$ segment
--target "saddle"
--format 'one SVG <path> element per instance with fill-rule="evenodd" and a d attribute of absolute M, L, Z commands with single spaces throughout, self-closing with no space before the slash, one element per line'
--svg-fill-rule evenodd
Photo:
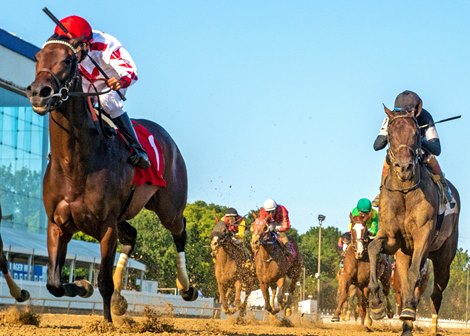
<path fill-rule="evenodd" d="M 134 177 L 131 185 L 138 185 L 149 184 L 162 187 L 166 187 L 166 182 L 163 177 L 164 167 L 163 153 L 161 145 L 149 131 L 142 125 L 132 120 L 133 126 L 142 147 L 148 154 L 151 165 L 148 169 L 142 169 L 134 166 Z M 119 135 L 119 137 L 126 145 L 129 148 L 127 141 L 119 132 L 118 128 L 109 115 L 103 109 L 97 109 L 90 105 L 88 107 L 94 121 L 98 124 L 100 117 L 103 122 L 103 131 L 107 137 L 111 137 L 115 135 Z"/>

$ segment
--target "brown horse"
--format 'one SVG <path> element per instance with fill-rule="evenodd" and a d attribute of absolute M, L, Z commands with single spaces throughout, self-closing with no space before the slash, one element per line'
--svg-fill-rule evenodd
<path fill-rule="evenodd" d="M 215 259 L 215 274 L 220 298 L 222 305 L 222 311 L 227 314 L 233 314 L 238 310 L 241 316 L 245 315 L 248 298 L 256 283 L 256 278 L 254 272 L 254 268 L 252 259 L 247 249 L 243 246 L 244 242 L 236 240 L 231 233 L 227 232 L 214 237 L 211 242 L 212 254 Z M 228 301 L 228 296 L 231 290 L 234 290 L 235 296 L 235 302 L 234 300 L 235 309 L 230 309 Z M 245 292 L 245 299 L 241 302 L 241 293 L 243 289 Z"/>
<path fill-rule="evenodd" d="M 450 266 L 456 252 L 458 237 L 458 223 L 460 208 L 460 197 L 455 187 L 449 183 L 456 202 L 453 208 L 447 207 L 445 214 L 438 214 L 439 210 L 441 195 L 431 175 L 421 159 L 422 152 L 420 131 L 416 118 L 421 109 L 421 104 L 417 107 L 394 113 L 384 106 L 385 112 L 388 116 L 388 158 L 391 169 L 381 191 L 379 219 L 380 229 L 375 240 L 368 246 L 371 263 L 371 273 L 370 282 L 372 317 L 376 319 L 383 317 L 383 310 L 378 293 L 379 286 L 377 280 L 376 269 L 377 257 L 381 251 L 391 255 L 396 253 L 396 264 L 400 279 L 404 307 L 399 318 L 404 321 L 402 335 L 412 335 L 413 322 L 416 318 L 416 308 L 422 293 L 416 290 L 424 276 L 422 270 L 428 258 L 432 260 L 434 273 L 434 286 L 431 298 L 433 303 L 432 332 L 436 335 L 438 315 L 442 299 L 442 294 L 448 283 L 450 275 Z"/>
<path fill-rule="evenodd" d="M 392 273 L 390 282 L 393 289 L 395 293 L 396 311 L 398 316 L 401 314 L 403 303 L 401 292 L 401 284 L 400 277 L 396 268 L 396 262 L 392 266 Z M 416 290 L 415 296 L 421 296 L 426 290 L 429 277 L 429 264 L 427 261 L 426 264 L 422 271 L 424 274 L 420 280 L 419 286 L 416 287 L 415 292 Z"/>
<path fill-rule="evenodd" d="M 115 314 L 124 314 L 127 304 L 120 294 L 123 271 L 127 264 L 128 256 L 132 253 L 138 232 L 126 220 L 133 218 L 144 207 L 155 212 L 163 224 L 172 234 L 177 252 L 177 285 L 185 300 L 195 300 L 198 292 L 189 284 L 184 251 L 187 238 L 183 213 L 187 198 L 187 176 L 185 164 L 178 147 L 168 133 L 159 125 L 147 120 L 136 121 L 147 128 L 154 138 L 162 146 L 165 169 L 163 175 L 167 185 L 163 188 L 147 184 L 136 186 L 130 185 L 134 175 L 134 168 L 127 161 L 129 154 L 127 147 L 115 134 L 107 132 L 101 121 L 94 122 L 82 90 L 81 78 L 78 72 L 78 63 L 83 57 L 80 40 L 59 40 L 53 35 L 36 55 L 37 62 L 35 79 L 27 89 L 27 94 L 35 112 L 41 115 L 49 113 L 50 159 L 44 178 L 43 189 L 44 204 L 48 219 L 47 239 L 49 258 L 47 289 L 55 296 L 90 296 L 93 288 L 85 281 L 77 283 L 61 283 L 61 273 L 65 260 L 68 243 L 75 232 L 81 231 L 97 239 L 101 248 L 101 261 L 98 280 L 98 286 L 103 299 L 104 318 L 111 322 L 111 303 Z M 113 280 L 113 268 L 118 238 L 122 245 L 122 251 Z"/>
<path fill-rule="evenodd" d="M 365 223 L 368 218 L 362 215 L 353 217 L 350 213 L 351 224 L 352 222 L 351 233 L 351 238 L 352 242 L 346 251 L 344 258 L 344 270 L 341 275 L 339 283 L 339 291 L 337 307 L 331 322 L 339 322 L 342 307 L 348 297 L 348 292 L 350 288 L 351 284 L 355 285 L 360 293 L 359 315 L 361 319 L 361 325 L 365 324 L 370 325 L 371 321 L 368 310 L 369 296 L 369 291 L 368 287 L 370 274 L 370 266 L 368 251 L 368 246 L 370 239 Z M 382 284 L 383 293 L 387 303 L 387 311 L 389 318 L 393 318 L 393 312 L 388 297 L 390 290 L 390 282 L 391 268 L 389 263 L 383 258 L 377 265 L 380 276 L 379 277 Z"/>
<path fill-rule="evenodd" d="M 30 295 L 28 291 L 20 288 L 14 281 L 8 269 L 8 261 L 5 256 L 3 252 L 3 242 L 0 235 L 0 267 L 10 291 L 10 295 L 18 302 L 23 302 L 29 299 Z M 0 205 L 0 223 L 2 218 L 2 209 Z"/>
<path fill-rule="evenodd" d="M 286 250 L 282 243 L 279 241 L 276 233 L 270 230 L 266 221 L 261 219 L 257 218 L 252 225 L 252 235 L 251 244 L 254 254 L 254 258 L 256 273 L 265 303 L 265 310 L 274 315 L 283 309 L 285 316 L 290 316 L 292 312 L 291 304 L 296 285 L 301 273 L 301 269 L 303 264 L 302 257 L 299 253 L 297 243 L 289 237 L 290 250 L 295 253 L 289 258 L 286 254 Z M 274 299 L 277 291 L 278 308 L 275 308 Z M 273 297 L 270 297 L 269 288 L 271 288 Z"/>

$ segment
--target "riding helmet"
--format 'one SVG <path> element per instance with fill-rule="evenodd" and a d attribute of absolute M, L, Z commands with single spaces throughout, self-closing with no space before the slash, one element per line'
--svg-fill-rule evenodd
<path fill-rule="evenodd" d="M 359 200 L 357 204 L 357 209 L 362 212 L 370 212 L 372 207 L 371 202 L 370 200 L 366 198 L 363 198 Z"/>
<path fill-rule="evenodd" d="M 83 18 L 79 16 L 74 15 L 63 18 L 60 22 L 68 31 L 72 38 L 79 38 L 84 40 L 82 41 L 90 41 L 92 38 L 92 29 L 90 24 Z M 58 26 L 55 27 L 54 33 L 60 36 L 69 36 Z"/>
<path fill-rule="evenodd" d="M 274 211 L 277 207 L 277 203 L 272 199 L 269 198 L 265 200 L 263 204 L 263 209 L 264 207 L 265 211 Z"/>
<path fill-rule="evenodd" d="M 238 216 L 238 213 L 236 209 L 232 208 L 228 208 L 225 213 L 225 216 L 230 217 L 234 217 Z"/>

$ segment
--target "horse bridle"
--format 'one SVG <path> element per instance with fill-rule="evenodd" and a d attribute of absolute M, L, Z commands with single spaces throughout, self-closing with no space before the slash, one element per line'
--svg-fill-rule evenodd
<path fill-rule="evenodd" d="M 44 72 L 49 73 L 56 83 L 59 90 L 51 95 L 46 107 L 47 110 L 59 107 L 63 103 L 67 101 L 71 96 L 83 96 L 81 97 L 96 96 L 105 94 L 111 91 L 111 89 L 100 92 L 97 91 L 95 87 L 95 93 L 74 92 L 70 91 L 74 83 L 79 77 L 79 73 L 78 66 L 79 60 L 77 55 L 79 50 L 67 41 L 63 40 L 58 40 L 54 39 L 46 41 L 42 48 L 50 44 L 60 44 L 66 46 L 73 51 L 73 56 L 72 60 L 73 64 L 69 74 L 66 80 L 62 83 L 52 71 L 48 68 L 40 68 L 36 73 L 36 78 L 39 73 Z"/>
<path fill-rule="evenodd" d="M 406 114 L 404 115 L 399 115 L 395 116 L 389 120 L 388 125 L 389 126 L 395 121 L 399 119 L 405 118 L 413 120 L 416 126 L 416 130 L 415 134 L 417 137 L 417 145 L 415 149 L 411 146 L 403 144 L 400 144 L 397 149 L 406 148 L 412 154 L 414 166 L 417 167 L 421 158 L 422 154 L 421 145 L 421 138 L 419 132 L 420 128 L 416 118 L 411 115 Z M 386 182 L 387 182 L 388 178 L 384 181 L 384 186 L 387 190 L 392 191 L 397 191 L 401 192 L 406 193 L 417 188 L 421 181 L 421 175 L 419 172 L 419 176 L 416 182 L 412 185 L 408 187 L 400 188 L 393 188 L 388 186 Z M 389 139 L 390 135 L 388 133 L 387 139 L 389 146 L 388 151 L 388 157 L 391 164 L 396 160 L 396 156 L 391 147 Z"/>

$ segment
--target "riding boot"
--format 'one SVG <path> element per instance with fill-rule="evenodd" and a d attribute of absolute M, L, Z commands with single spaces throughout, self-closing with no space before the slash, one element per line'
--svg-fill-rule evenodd
<path fill-rule="evenodd" d="M 132 155 L 128 158 L 128 162 L 134 166 L 145 169 L 150 166 L 150 162 L 148 156 L 146 152 L 142 147 L 138 139 L 133 126 L 129 118 L 127 113 L 125 113 L 113 119 L 113 121 L 117 126 L 122 133 L 125 138 L 129 143 L 129 145 L 133 150 Z"/>
<path fill-rule="evenodd" d="M 388 160 L 385 160 L 383 166 L 382 172 L 380 185 L 379 192 L 372 202 L 372 206 L 377 207 L 379 206 L 380 201 L 380 197 L 381 193 L 385 180 L 386 176 L 389 174 L 390 166 L 387 161 Z"/>
<path fill-rule="evenodd" d="M 284 251 L 286 257 L 290 257 L 291 255 L 291 253 L 289 247 L 289 243 L 288 238 L 285 232 L 280 232 L 279 235 L 280 235 L 280 239 L 283 245 Z"/>
<path fill-rule="evenodd" d="M 432 173 L 439 176 L 439 180 L 442 186 L 444 195 L 444 199 L 445 203 L 449 203 L 451 208 L 453 208 L 455 204 L 455 203 L 452 202 L 453 198 L 451 191 L 447 183 L 447 181 L 437 160 L 435 156 L 433 155 L 429 155 L 425 162 L 429 168 L 430 168 Z"/>

